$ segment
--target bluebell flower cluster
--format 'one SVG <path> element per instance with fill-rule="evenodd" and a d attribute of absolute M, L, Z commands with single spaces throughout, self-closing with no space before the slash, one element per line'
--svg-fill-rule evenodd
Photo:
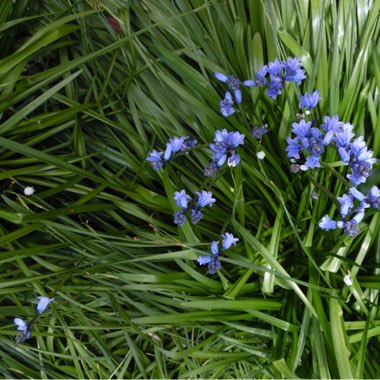
<path fill-rule="evenodd" d="M 215 77 L 222 82 L 227 84 L 229 91 L 226 92 L 224 99 L 220 101 L 220 111 L 223 116 L 227 117 L 235 113 L 231 92 L 233 92 L 235 99 L 239 105 L 242 101 L 242 93 L 240 87 L 242 85 L 249 87 L 260 87 L 267 86 L 267 95 L 273 99 L 276 99 L 277 95 L 281 94 L 283 88 L 284 88 L 287 81 L 296 83 L 300 85 L 302 80 L 306 78 L 305 72 L 302 68 L 302 64 L 297 57 L 293 58 L 290 58 L 286 61 L 281 61 L 277 59 L 260 68 L 256 74 L 254 80 L 249 80 L 241 81 L 233 75 L 228 76 L 222 73 L 216 72 Z"/>
<path fill-rule="evenodd" d="M 16 337 L 16 341 L 19 343 L 23 342 L 31 338 L 31 332 L 30 330 L 32 326 L 32 322 L 28 323 L 24 320 L 20 318 L 14 318 L 14 322 L 17 327 L 17 330 L 22 332 Z M 48 306 L 50 302 L 51 302 L 55 299 L 43 296 L 38 296 L 39 301 L 36 308 L 37 308 L 37 313 L 40 314 L 44 312 Z"/>
<path fill-rule="evenodd" d="M 205 168 L 204 172 L 205 176 L 214 177 L 221 166 L 227 161 L 228 166 L 233 167 L 239 164 L 240 160 L 240 155 L 236 153 L 236 149 L 239 145 L 243 145 L 244 141 L 245 135 L 238 132 L 229 132 L 225 129 L 221 130 L 218 130 L 215 132 L 214 143 L 210 144 L 210 148 L 214 153 L 214 155 L 211 163 Z"/>
<path fill-rule="evenodd" d="M 316 121 L 306 121 L 302 119 L 297 123 L 292 123 L 292 132 L 296 137 L 287 139 L 288 145 L 286 149 L 288 157 L 292 163 L 291 169 L 295 172 L 320 167 L 320 159 L 325 150 L 326 146 L 330 145 L 337 150 L 342 161 L 349 166 L 349 171 L 346 175 L 350 182 L 349 192 L 337 198 L 340 208 L 341 220 L 335 221 L 326 215 L 319 224 L 320 228 L 327 230 L 342 229 L 345 234 L 351 237 L 356 236 L 360 231 L 358 225 L 362 220 L 366 209 L 370 207 L 378 208 L 378 188 L 374 186 L 366 197 L 355 188 L 365 182 L 372 170 L 373 164 L 377 161 L 373 157 L 373 152 L 368 149 L 362 135 L 354 140 L 353 125 L 339 121 L 338 115 L 332 117 L 325 116 L 322 124 L 317 128 Z M 300 95 L 299 107 L 313 109 L 320 99 L 318 90 L 311 94 Z"/>
<path fill-rule="evenodd" d="M 180 152 L 184 152 L 193 147 L 197 144 L 197 140 L 193 139 L 189 141 L 187 136 L 180 137 L 175 137 L 169 140 L 167 144 L 166 143 L 166 148 L 164 152 L 159 152 L 155 150 L 152 150 L 147 158 L 151 165 L 154 170 L 158 170 L 163 167 L 164 163 L 170 160 L 176 153 Z"/>
<path fill-rule="evenodd" d="M 213 241 L 211 244 L 211 255 L 200 256 L 197 260 L 200 265 L 208 264 L 208 271 L 210 274 L 214 274 L 221 269 L 221 264 L 219 258 L 220 255 L 223 255 L 225 250 L 229 249 L 232 245 L 236 245 L 239 239 L 234 237 L 232 233 L 226 233 L 221 235 L 222 239 L 222 249 L 220 249 L 217 241 Z"/>
<path fill-rule="evenodd" d="M 197 224 L 203 217 L 202 207 L 211 206 L 216 200 L 212 196 L 212 192 L 203 190 L 200 192 L 196 192 L 197 197 L 198 197 L 197 201 L 193 201 L 191 197 L 187 194 L 185 190 L 179 192 L 175 192 L 173 199 L 176 201 L 177 206 L 181 208 L 181 211 L 176 211 L 174 215 L 174 223 L 182 226 L 185 222 L 187 218 L 187 213 L 190 212 L 190 219 L 192 224 Z"/>
<path fill-rule="evenodd" d="M 281 94 L 286 82 L 293 82 L 300 85 L 306 77 L 301 63 L 297 57 L 294 58 L 290 58 L 286 61 L 281 61 L 276 58 L 273 62 L 270 62 L 259 69 L 253 81 L 254 85 L 260 87 L 267 86 L 267 95 L 275 100 L 277 96 Z M 269 73 L 269 78 L 267 77 Z"/>

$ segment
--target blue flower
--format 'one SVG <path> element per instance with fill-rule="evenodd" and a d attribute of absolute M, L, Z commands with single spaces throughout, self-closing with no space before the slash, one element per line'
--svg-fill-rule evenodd
<path fill-rule="evenodd" d="M 275 78 L 271 78 L 269 82 L 269 86 L 267 89 L 267 96 L 268 96 L 275 100 L 277 96 L 277 95 L 281 94 L 282 87 L 283 89 L 285 85 L 285 83 L 282 77 L 273 77 Z"/>
<path fill-rule="evenodd" d="M 306 78 L 304 69 L 301 69 L 301 65 L 302 65 L 297 56 L 294 58 L 290 58 L 286 61 L 283 61 L 283 67 L 285 72 L 284 79 L 288 81 L 294 82 L 299 85 L 300 85 L 302 81 Z"/>
<path fill-rule="evenodd" d="M 254 126 L 251 133 L 252 137 L 258 140 L 261 140 L 263 135 L 267 133 L 268 133 L 268 125 L 264 124 L 266 125 L 260 126 L 262 127 Z"/>
<path fill-rule="evenodd" d="M 260 68 L 256 74 L 255 78 L 254 82 L 253 80 L 255 86 L 265 86 L 267 83 L 266 75 L 268 72 L 268 67 L 269 66 L 265 65 L 264 66 Z"/>
<path fill-rule="evenodd" d="M 220 102 L 220 112 L 221 112 L 223 116 L 227 117 L 235 113 L 235 109 L 231 106 L 233 106 L 233 102 L 231 94 L 228 90 L 225 95 L 225 99 L 222 99 Z"/>
<path fill-rule="evenodd" d="M 376 186 L 372 186 L 367 196 L 366 201 L 368 203 L 373 207 L 376 209 L 380 209 L 380 191 L 378 187 Z"/>
<path fill-rule="evenodd" d="M 284 63 L 278 60 L 278 58 L 276 58 L 273 62 L 269 62 L 267 67 L 267 71 L 270 75 L 271 79 L 275 78 L 276 77 L 282 77 L 283 70 L 284 66 Z"/>
<path fill-rule="evenodd" d="M 221 269 L 221 264 L 218 258 L 219 253 L 220 254 L 217 242 L 214 240 L 211 244 L 211 251 L 212 255 L 202 256 L 200 256 L 197 260 L 197 262 L 201 265 L 209 264 L 208 265 L 208 271 L 210 274 L 214 274 L 219 270 Z"/>
<path fill-rule="evenodd" d="M 335 115 L 331 118 L 327 116 L 324 117 L 324 122 L 325 123 L 321 124 L 321 128 L 325 131 L 324 141 L 325 145 L 326 145 L 330 144 L 336 133 L 342 132 L 341 131 L 344 124 L 343 122 L 340 122 L 337 115 Z"/>
<path fill-rule="evenodd" d="M 187 209 L 188 205 L 188 203 L 191 199 L 192 198 L 188 195 L 187 195 L 185 190 L 180 191 L 182 192 L 177 192 L 177 190 L 174 194 L 174 198 L 173 198 L 176 202 L 177 205 L 183 209 Z"/>
<path fill-rule="evenodd" d="M 191 221 L 192 224 L 196 224 L 203 218 L 203 214 L 201 210 L 198 209 L 200 208 L 193 208 L 190 215 Z"/>
<path fill-rule="evenodd" d="M 354 134 L 352 131 L 353 127 L 354 126 L 349 123 L 344 123 L 344 124 L 340 126 L 340 130 L 335 131 L 335 136 L 333 140 L 335 141 L 337 147 L 340 148 L 340 147 L 345 148 L 348 146 Z"/>
<path fill-rule="evenodd" d="M 321 98 L 319 96 L 319 89 L 312 94 L 306 92 L 305 95 L 299 95 L 300 99 L 299 108 L 305 107 L 306 108 L 311 109 L 315 108 L 318 102 Z"/>
<path fill-rule="evenodd" d="M 230 156 L 227 162 L 227 163 L 229 167 L 233 167 L 237 166 L 240 162 L 240 155 L 238 154 L 232 154 L 234 155 Z"/>
<path fill-rule="evenodd" d="M 354 205 L 353 203 L 353 199 L 351 195 L 344 194 L 342 197 L 338 197 L 337 200 L 339 201 L 340 205 L 340 213 L 342 217 L 346 217 Z"/>
<path fill-rule="evenodd" d="M 204 168 L 204 175 L 207 177 L 215 177 L 219 169 L 219 167 L 217 163 L 216 162 L 212 162 Z"/>
<path fill-rule="evenodd" d="M 176 211 L 174 214 L 174 223 L 180 225 L 178 226 L 183 226 L 186 220 L 186 216 L 184 212 L 182 211 Z"/>
<path fill-rule="evenodd" d="M 164 162 L 161 157 L 163 153 L 164 152 L 158 152 L 155 150 L 153 150 L 149 155 L 147 159 L 151 164 L 154 170 L 158 170 L 163 166 Z"/>
<path fill-rule="evenodd" d="M 234 92 L 235 99 L 238 104 L 241 103 L 242 99 L 242 93 L 240 89 L 240 84 L 241 84 L 240 80 L 233 75 L 228 76 L 224 74 L 217 72 L 216 71 L 215 76 L 219 81 L 226 83 L 229 89 L 230 90 Z M 251 81 L 245 81 L 244 80 L 243 85 L 248 86 L 252 86 L 255 84 Z"/>
<path fill-rule="evenodd" d="M 183 136 L 181 137 L 176 137 L 172 139 L 169 139 L 169 141 L 166 146 L 166 149 L 164 154 L 164 158 L 166 161 L 170 159 L 173 155 L 179 151 L 185 149 L 184 144 L 185 140 L 189 137 Z"/>
<path fill-rule="evenodd" d="M 329 230 L 333 230 L 337 228 L 337 222 L 336 222 L 333 220 L 327 215 L 323 217 L 321 222 L 319 223 L 319 227 L 322 229 Z"/>
<path fill-rule="evenodd" d="M 298 137 L 293 138 L 295 139 L 287 138 L 287 140 L 288 146 L 286 147 L 287 155 L 288 158 L 300 159 L 300 158 L 299 154 L 302 149 L 302 145 L 300 145 Z"/>
<path fill-rule="evenodd" d="M 25 341 L 26 340 L 31 338 L 31 333 L 26 322 L 23 319 L 19 318 L 15 318 L 14 321 L 17 327 L 17 330 L 22 332 L 16 338 L 16 342 L 20 343 Z"/>
<path fill-rule="evenodd" d="M 212 197 L 212 192 L 207 192 L 209 191 L 202 190 L 202 192 L 196 192 L 197 196 L 198 194 L 198 199 L 197 204 L 199 207 L 203 207 L 208 206 L 206 205 L 212 206 L 212 202 L 213 203 L 217 200 L 213 198 Z"/>
<path fill-rule="evenodd" d="M 223 237 L 222 244 L 223 249 L 228 249 L 232 246 L 230 245 L 236 245 L 236 242 L 240 240 L 239 239 L 234 237 L 233 234 L 230 233 L 226 233 L 221 235 Z"/>
<path fill-rule="evenodd" d="M 303 119 L 298 123 L 292 123 L 292 132 L 297 135 L 297 137 L 301 138 L 306 137 L 309 135 L 309 131 L 312 123 L 309 121 L 310 122 L 305 122 L 305 120 Z"/>
<path fill-rule="evenodd" d="M 238 132 L 229 132 L 225 129 L 215 131 L 214 144 L 210 144 L 211 150 L 215 152 L 213 159 L 213 163 L 220 167 L 225 163 L 228 157 L 228 153 L 232 156 L 228 159 L 228 166 L 236 166 L 240 161 L 240 156 L 235 152 L 235 148 L 244 143 L 245 135 Z M 208 169 L 212 169 L 216 167 L 212 166 L 208 166 Z M 210 173 L 213 174 L 214 170 Z"/>
<path fill-rule="evenodd" d="M 51 302 L 55 299 L 43 296 L 40 296 L 38 297 L 39 301 L 37 305 L 37 310 L 39 314 L 40 314 L 45 311 L 45 310 L 49 304 Z"/>
<path fill-rule="evenodd" d="M 28 328 L 27 324 L 23 319 L 19 318 L 15 318 L 14 321 L 14 322 L 17 326 L 17 330 L 22 331 L 26 331 Z"/>

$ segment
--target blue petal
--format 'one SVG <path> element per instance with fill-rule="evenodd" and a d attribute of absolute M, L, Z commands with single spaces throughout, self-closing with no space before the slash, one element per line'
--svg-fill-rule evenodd
<path fill-rule="evenodd" d="M 218 72 L 216 72 L 215 75 L 215 77 L 219 80 L 223 82 L 226 82 L 228 78 L 226 75 Z"/>
<path fill-rule="evenodd" d="M 212 259 L 212 257 L 210 256 L 200 256 L 197 260 L 197 261 L 200 265 L 204 265 L 210 263 Z"/>

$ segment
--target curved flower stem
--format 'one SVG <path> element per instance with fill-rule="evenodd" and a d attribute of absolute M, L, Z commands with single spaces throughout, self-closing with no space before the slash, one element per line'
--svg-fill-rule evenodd
<path fill-rule="evenodd" d="M 321 165 L 324 167 L 340 180 L 345 185 L 348 187 L 353 187 L 353 185 L 348 181 L 339 173 L 332 167 L 329 164 L 322 161 L 320 161 Z"/>
<path fill-rule="evenodd" d="M 327 188 L 319 183 L 310 173 L 306 172 L 307 177 L 312 181 L 314 185 L 328 196 L 335 204 L 339 209 L 340 205 L 334 194 L 330 192 Z"/>

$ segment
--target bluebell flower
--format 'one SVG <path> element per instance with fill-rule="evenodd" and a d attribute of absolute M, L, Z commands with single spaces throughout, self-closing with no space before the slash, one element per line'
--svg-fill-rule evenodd
<path fill-rule="evenodd" d="M 167 142 L 166 149 L 164 154 L 164 158 L 166 161 L 170 159 L 173 155 L 179 151 L 184 149 L 184 143 L 187 138 L 186 136 L 181 136 L 183 137 L 176 137 L 172 139 L 169 139 L 168 144 Z"/>
<path fill-rule="evenodd" d="M 196 192 L 197 196 L 198 194 L 198 198 L 197 205 L 200 207 L 204 207 L 208 205 L 211 206 L 217 200 L 214 198 L 212 198 L 212 192 L 208 191 L 202 190 L 202 192 Z"/>
<path fill-rule="evenodd" d="M 284 71 L 285 71 L 284 78 L 286 81 L 290 81 L 295 83 L 299 86 L 306 77 L 305 72 L 301 67 L 302 65 L 298 57 L 293 57 L 295 58 L 290 58 L 286 61 L 283 61 L 282 63 Z"/>
<path fill-rule="evenodd" d="M 240 87 L 241 81 L 233 75 L 228 76 L 224 74 L 217 72 L 216 71 L 215 76 L 219 81 L 226 83 L 229 89 L 230 90 L 234 92 L 235 99 L 238 104 L 240 104 L 242 100 L 242 93 Z M 252 81 L 245 81 L 244 80 L 243 85 L 248 86 L 252 86 L 254 85 Z"/>
<path fill-rule="evenodd" d="M 327 116 L 324 117 L 324 122 L 325 123 L 321 124 L 321 128 L 325 131 L 324 141 L 325 145 L 331 144 L 330 143 L 336 134 L 336 133 L 340 133 L 344 124 L 344 123 L 339 121 L 338 117 L 336 114 L 331 118 Z"/>
<path fill-rule="evenodd" d="M 266 85 L 268 81 L 267 82 L 266 76 L 268 72 L 268 67 L 269 66 L 265 65 L 259 69 L 255 76 L 255 80 L 253 81 L 255 86 L 264 86 Z"/>
<path fill-rule="evenodd" d="M 197 224 L 203 217 L 203 215 L 202 211 L 198 208 L 192 208 L 190 216 L 192 225 L 193 224 Z"/>
<path fill-rule="evenodd" d="M 267 66 L 267 71 L 270 75 L 271 79 L 275 77 L 282 77 L 284 65 L 284 63 L 278 60 L 280 59 L 276 58 L 273 62 L 269 62 Z"/>
<path fill-rule="evenodd" d="M 366 196 L 354 187 L 351 187 L 349 190 L 350 194 L 356 199 L 362 202 L 364 208 L 370 207 L 374 207 L 375 209 L 379 209 L 380 207 L 380 191 L 378 187 L 376 186 L 372 186 L 367 196 Z"/>
<path fill-rule="evenodd" d="M 307 169 L 310 168 L 320 167 L 320 156 L 324 153 L 325 147 L 325 143 L 321 132 L 318 128 L 312 127 L 311 128 L 312 122 L 307 122 L 303 119 L 298 123 L 292 123 L 292 132 L 296 134 L 295 139 L 287 138 L 288 145 L 286 149 L 288 153 L 287 152 L 287 156 L 292 159 L 300 159 L 299 153 L 304 149 L 308 155 L 304 164 L 303 167 Z"/>
<path fill-rule="evenodd" d="M 352 132 L 353 128 L 353 125 L 349 123 L 344 123 L 344 124 L 340 126 L 340 132 L 339 130 L 335 132 L 335 136 L 333 140 L 335 141 L 337 147 L 340 148 L 346 148 L 349 144 L 351 140 L 354 136 L 354 133 Z"/>
<path fill-rule="evenodd" d="M 269 82 L 269 86 L 267 89 L 267 96 L 271 97 L 274 101 L 276 99 L 277 95 L 280 95 L 285 85 L 285 83 L 282 77 L 273 77 L 275 78 L 271 78 Z"/>
<path fill-rule="evenodd" d="M 231 94 L 228 90 L 225 95 L 225 98 L 220 101 L 220 112 L 221 112 L 223 116 L 227 117 L 235 113 L 235 109 L 231 106 L 233 106 L 233 102 Z"/>
<path fill-rule="evenodd" d="M 15 317 L 14 322 L 17 326 L 17 330 L 22 331 L 28 330 L 27 329 L 28 327 L 26 322 L 22 319 L 20 318 L 16 318 Z"/>
<path fill-rule="evenodd" d="M 254 126 L 251 133 L 252 137 L 258 140 L 261 140 L 263 135 L 267 133 L 268 133 L 268 125 L 266 124 L 260 127 L 256 126 Z"/>
<path fill-rule="evenodd" d="M 237 166 L 240 162 L 240 155 L 238 154 L 233 153 L 228 159 L 227 163 L 229 167 L 233 167 Z"/>
<path fill-rule="evenodd" d="M 315 108 L 318 102 L 321 98 L 319 96 L 320 91 L 318 90 L 317 90 L 311 94 L 307 92 L 306 91 L 305 95 L 300 94 L 299 97 L 300 99 L 299 108 L 305 107 L 306 108 L 311 109 Z"/>
<path fill-rule="evenodd" d="M 238 146 L 243 144 L 244 142 L 245 135 L 238 132 L 229 132 L 225 129 L 215 131 L 214 144 L 210 144 L 211 150 L 215 152 L 213 159 L 214 165 L 208 166 L 208 170 L 214 169 L 216 164 L 219 168 L 225 163 L 230 153 L 231 157 L 228 161 L 228 166 L 236 166 L 240 161 L 240 157 L 235 150 Z"/>
<path fill-rule="evenodd" d="M 17 330 L 22 332 L 16 337 L 16 342 L 20 343 L 25 341 L 26 340 L 31 338 L 31 332 L 28 327 L 28 325 L 23 319 L 19 318 L 15 318 L 14 321 L 17 327 Z"/>
<path fill-rule="evenodd" d="M 319 227 L 322 229 L 329 230 L 333 230 L 337 228 L 337 222 L 333 220 L 327 215 L 323 217 L 321 222 L 319 223 Z"/>
<path fill-rule="evenodd" d="M 219 169 L 219 167 L 217 163 L 216 162 L 212 162 L 204 168 L 204 175 L 207 177 L 215 177 Z"/>
<path fill-rule="evenodd" d="M 186 220 L 186 214 L 182 211 L 176 211 L 174 214 L 174 223 L 180 225 L 178 226 L 183 226 Z"/>
<path fill-rule="evenodd" d="M 232 246 L 230 245 L 236 245 L 236 241 L 237 243 L 239 240 L 239 239 L 234 237 L 233 234 L 229 233 L 226 233 L 221 235 L 223 237 L 222 244 L 223 249 L 228 249 Z"/>
<path fill-rule="evenodd" d="M 287 155 L 288 158 L 300 159 L 300 158 L 299 154 L 302 149 L 302 146 L 299 141 L 299 139 L 297 136 L 293 139 L 291 138 L 287 138 L 287 140 L 288 146 L 286 147 Z"/>
<path fill-rule="evenodd" d="M 149 155 L 147 159 L 151 164 L 154 170 L 158 170 L 163 166 L 164 162 L 161 157 L 163 153 L 164 152 L 158 152 L 155 150 L 153 150 Z"/>
<path fill-rule="evenodd" d="M 187 209 L 188 205 L 188 203 L 191 199 L 192 198 L 188 195 L 187 195 L 185 190 L 180 191 L 182 192 L 177 192 L 177 190 L 174 194 L 174 198 L 173 198 L 176 202 L 177 205 L 183 209 Z"/>
<path fill-rule="evenodd" d="M 338 197 L 337 200 L 339 201 L 340 205 L 340 213 L 342 217 L 346 217 L 354 205 L 353 203 L 353 199 L 352 195 L 349 195 L 345 194 L 341 197 Z"/>
<path fill-rule="evenodd" d="M 38 297 L 39 301 L 37 305 L 37 310 L 39 314 L 40 314 L 45 311 L 45 310 L 49 304 L 51 302 L 55 299 L 43 296 L 40 296 Z"/>

